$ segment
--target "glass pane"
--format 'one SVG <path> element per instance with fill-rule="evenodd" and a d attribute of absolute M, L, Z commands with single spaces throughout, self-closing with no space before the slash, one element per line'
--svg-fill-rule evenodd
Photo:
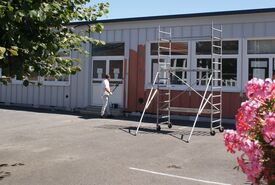
<path fill-rule="evenodd" d="M 210 55 L 211 53 L 211 42 L 209 41 L 199 41 L 201 42 L 196 42 L 196 54 L 199 55 Z"/>
<path fill-rule="evenodd" d="M 31 81 L 38 81 L 38 77 L 37 73 L 33 72 L 31 72 L 29 77 L 27 78 Z"/>
<path fill-rule="evenodd" d="M 188 43 L 186 42 L 175 42 L 171 43 L 171 55 L 188 55 Z M 163 47 L 161 50 L 160 48 L 160 54 L 165 55 L 169 55 L 169 50 L 164 48 L 168 48 L 169 48 L 169 43 L 160 43 L 160 46 Z M 151 43 L 151 55 L 158 55 L 158 43 Z"/>
<path fill-rule="evenodd" d="M 107 43 L 104 45 L 93 45 L 92 48 L 92 55 L 95 56 L 124 56 L 124 43 Z"/>
<path fill-rule="evenodd" d="M 62 75 L 62 76 L 57 78 L 57 81 L 69 81 L 69 75 Z"/>
<path fill-rule="evenodd" d="M 55 77 L 51 76 L 45 76 L 44 79 L 44 81 L 55 81 L 57 79 Z"/>
<path fill-rule="evenodd" d="M 238 41 L 223 41 L 222 44 L 222 54 L 228 55 L 231 54 L 238 54 Z M 196 54 L 199 55 L 211 55 L 211 41 L 200 41 L 196 43 Z M 220 53 L 220 49 L 219 48 L 215 48 L 214 53 Z M 213 44 L 220 46 L 220 41 L 217 41 Z"/>
<path fill-rule="evenodd" d="M 153 82 L 158 70 L 158 59 L 152 59 L 151 72 L 151 81 L 153 84 Z"/>
<path fill-rule="evenodd" d="M 211 64 L 211 62 L 212 64 L 211 59 L 198 59 L 197 62 L 197 70 L 198 68 L 197 77 L 197 85 L 206 85 L 211 74 L 210 75 Z"/>
<path fill-rule="evenodd" d="M 268 63 L 269 59 L 267 58 L 250 58 L 249 61 L 249 80 L 253 78 L 257 78 L 262 79 L 268 78 L 269 75 L 268 70 Z"/>
<path fill-rule="evenodd" d="M 176 70 L 175 75 L 170 75 L 171 80 L 171 84 L 181 84 L 183 83 L 182 80 L 186 82 L 187 78 L 187 74 L 186 71 L 177 71 Z M 175 67 L 185 69 L 187 68 L 187 60 L 185 59 L 171 59 L 171 67 Z"/>
<path fill-rule="evenodd" d="M 235 58 L 225 58 L 227 59 L 222 59 L 222 74 L 223 86 L 236 86 L 237 84 L 237 59 Z"/>
<path fill-rule="evenodd" d="M 62 76 L 55 78 L 57 77 L 51 76 L 46 76 L 44 77 L 44 81 L 55 81 L 64 82 L 69 81 L 69 75 L 62 75 Z"/>
<path fill-rule="evenodd" d="M 222 47 L 223 54 L 238 54 L 238 49 L 239 49 L 238 45 L 238 41 L 223 41 L 222 44 L 223 44 Z"/>
<path fill-rule="evenodd" d="M 110 60 L 110 73 L 111 79 L 122 79 L 123 77 L 123 60 Z"/>
<path fill-rule="evenodd" d="M 104 78 L 104 77 L 106 73 L 106 61 L 104 60 L 94 60 L 93 63 L 93 78 L 97 79 L 101 79 Z"/>
<path fill-rule="evenodd" d="M 275 52 L 275 40 L 249 40 L 247 44 L 247 48 L 248 54 L 274 54 Z"/>

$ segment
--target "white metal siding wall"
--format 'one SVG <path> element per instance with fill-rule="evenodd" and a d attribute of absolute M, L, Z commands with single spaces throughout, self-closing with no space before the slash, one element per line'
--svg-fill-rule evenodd
<path fill-rule="evenodd" d="M 172 28 L 173 35 L 176 37 L 183 37 L 210 35 L 210 31 L 209 27 L 212 21 L 223 24 L 224 38 L 239 39 L 266 37 L 275 37 L 275 13 L 270 13 L 266 14 L 233 16 L 225 16 L 181 19 L 171 20 L 140 21 L 136 22 L 110 23 L 105 24 L 105 31 L 101 34 L 91 34 L 92 37 L 103 40 L 107 42 L 125 42 L 125 57 L 129 62 L 129 49 L 133 50 L 137 52 L 138 45 L 145 45 L 147 41 L 156 41 L 157 37 L 156 33 L 159 25 L 167 29 Z M 81 64 L 82 70 L 81 72 L 71 76 L 70 86 L 50 86 L 46 85 L 39 87 L 32 85 L 25 87 L 21 85 L 11 84 L 7 86 L 0 85 L 0 102 L 7 104 L 23 104 L 37 107 L 42 106 L 53 106 L 62 107 L 69 109 L 88 106 L 90 101 L 91 95 L 90 89 L 91 81 L 91 56 L 83 56 L 73 52 L 73 55 L 81 59 Z M 90 45 L 86 44 L 82 46 L 91 51 Z M 128 70 L 127 68 L 126 75 L 126 87 L 127 89 Z M 78 30 L 85 28 L 83 27 L 77 27 Z M 67 94 L 69 98 L 65 98 Z"/>

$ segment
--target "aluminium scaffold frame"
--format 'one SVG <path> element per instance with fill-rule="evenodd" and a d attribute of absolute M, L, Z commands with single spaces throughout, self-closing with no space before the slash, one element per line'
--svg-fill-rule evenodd
<path fill-rule="evenodd" d="M 161 30 L 160 25 L 158 32 L 158 70 L 154 78 L 147 100 L 137 127 L 135 133 L 137 136 L 145 113 L 157 94 L 157 115 L 156 130 L 161 131 L 161 124 L 168 124 L 168 128 L 172 128 L 171 117 L 171 112 L 197 113 L 187 141 L 189 142 L 196 126 L 198 119 L 201 114 L 210 114 L 211 121 L 210 124 L 210 134 L 215 135 L 215 129 L 219 129 L 222 133 L 224 129 L 222 125 L 222 47 L 222 25 L 214 25 L 212 20 L 211 29 L 211 36 L 193 37 L 182 37 L 182 39 L 189 39 L 198 40 L 202 38 L 207 38 L 211 39 L 211 69 L 204 68 L 188 69 L 181 67 L 172 67 L 171 64 L 172 40 L 173 42 L 172 31 L 171 27 L 168 31 Z M 187 88 L 196 94 L 201 98 L 201 101 L 198 109 L 194 108 L 171 107 L 171 102 L 180 96 L 184 91 L 175 97 L 171 98 L 171 77 L 177 78 L 182 84 L 187 86 Z M 205 89 L 202 95 L 183 79 L 176 74 L 177 71 L 194 72 L 206 73 L 205 77 L 200 75 L 201 79 L 196 79 L 196 83 L 201 80 L 205 80 Z M 206 109 L 206 105 L 210 106 L 210 109 Z M 181 134 L 181 139 L 183 139 L 183 134 Z"/>

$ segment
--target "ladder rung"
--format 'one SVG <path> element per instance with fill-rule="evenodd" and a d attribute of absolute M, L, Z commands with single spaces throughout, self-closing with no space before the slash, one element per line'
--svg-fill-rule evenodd
<path fill-rule="evenodd" d="M 214 55 L 222 57 L 222 55 L 217 53 L 213 53 L 213 55 Z"/>
<path fill-rule="evenodd" d="M 170 32 L 159 30 L 160 33 L 164 34 L 171 35 L 171 32 Z"/>
<path fill-rule="evenodd" d="M 161 116 L 161 118 L 169 118 L 171 116 L 166 115 L 168 116 Z"/>
<path fill-rule="evenodd" d="M 217 45 L 213 45 L 213 47 L 215 47 L 221 49 L 222 47 Z"/>
<path fill-rule="evenodd" d="M 214 36 L 213 39 L 220 40 L 221 40 L 221 38 Z"/>
<path fill-rule="evenodd" d="M 161 96 L 169 96 L 171 94 L 163 93 L 158 94 Z"/>
<path fill-rule="evenodd" d="M 213 106 L 220 106 L 222 104 L 220 103 L 215 103 L 217 104 L 213 104 Z"/>
<path fill-rule="evenodd" d="M 214 95 L 211 97 L 215 98 L 219 97 L 220 99 L 221 95 Z"/>
<path fill-rule="evenodd" d="M 218 120 L 213 120 L 212 123 L 220 122 L 222 120 L 220 119 L 216 119 Z"/>
<path fill-rule="evenodd" d="M 212 27 L 213 30 L 220 32 L 223 32 L 221 31 L 223 30 L 219 29 Z"/>
<path fill-rule="evenodd" d="M 170 42 L 170 40 L 166 39 L 160 38 L 161 41 Z"/>
<path fill-rule="evenodd" d="M 213 64 L 223 64 L 220 62 L 213 62 Z"/>
<path fill-rule="evenodd" d="M 214 78 L 211 80 L 216 81 L 223 80 L 221 79 L 214 79 Z"/>
<path fill-rule="evenodd" d="M 163 103 L 169 103 L 170 101 L 171 100 L 167 100 L 163 101 Z"/>
<path fill-rule="evenodd" d="M 165 47 L 159 46 L 160 49 L 170 50 L 170 47 Z"/>
<path fill-rule="evenodd" d="M 222 112 L 219 111 L 214 111 L 213 114 L 218 114 Z"/>
<path fill-rule="evenodd" d="M 171 35 L 171 32 L 168 32 L 159 30 L 159 33 Z"/>
<path fill-rule="evenodd" d="M 157 56 L 162 57 L 167 57 L 167 58 L 171 55 L 164 55 L 160 54 Z M 162 63 L 164 63 L 163 61 Z"/>

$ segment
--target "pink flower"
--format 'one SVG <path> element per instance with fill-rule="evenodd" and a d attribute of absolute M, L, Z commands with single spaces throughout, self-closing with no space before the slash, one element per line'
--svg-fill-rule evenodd
<path fill-rule="evenodd" d="M 265 142 L 269 144 L 274 147 L 275 147 L 275 114 L 273 114 L 275 113 L 271 114 L 267 116 L 266 116 L 265 120 L 265 124 L 262 129 L 263 139 L 264 137 Z"/>
<path fill-rule="evenodd" d="M 262 90 L 263 90 L 264 82 L 262 79 L 253 78 L 253 79 L 249 81 L 246 85 L 245 90 L 246 88 L 246 96 L 250 99 L 252 99 L 258 97 L 258 98 L 261 97 L 261 98 L 264 97 L 264 94 Z"/>
<path fill-rule="evenodd" d="M 245 133 L 256 124 L 256 120 L 255 119 L 257 115 L 257 111 L 260 106 L 261 106 L 261 102 L 259 101 L 252 100 L 244 102 L 243 102 L 237 113 L 236 118 L 237 126 L 236 124 L 237 132 L 242 134 Z"/>
<path fill-rule="evenodd" d="M 234 153 L 239 150 L 242 154 L 237 159 L 238 164 L 242 170 L 247 175 L 247 179 L 255 185 L 259 184 L 260 180 L 263 180 L 268 183 L 275 179 L 273 165 L 275 162 L 271 152 L 274 151 L 275 143 L 275 81 L 271 81 L 270 79 L 263 80 L 254 78 L 246 84 L 246 94 L 249 101 L 243 102 L 236 115 L 236 131 L 230 130 L 225 131 L 224 136 L 224 143 L 230 153 Z"/>

